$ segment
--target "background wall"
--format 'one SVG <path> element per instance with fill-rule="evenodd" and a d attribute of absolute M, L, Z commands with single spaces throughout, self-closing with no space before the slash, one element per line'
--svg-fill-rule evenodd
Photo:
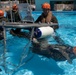
<path fill-rule="evenodd" d="M 46 2 L 50 3 L 50 0 L 35 0 L 36 8 L 37 12 L 38 11 L 42 10 L 41 7 L 42 4 Z"/>
<path fill-rule="evenodd" d="M 64 10 L 76 10 L 76 0 L 35 0 L 36 10 L 37 11 L 41 11 L 42 9 L 41 10 L 41 5 L 46 2 L 49 2 L 47 3 L 51 4 L 51 10 L 53 11 L 57 9 L 60 10 L 63 10 L 64 7 L 66 8 Z M 55 5 L 58 3 L 55 3 L 59 1 L 64 2 L 66 1 L 70 1 L 68 2 L 72 1 L 73 3 L 73 5 L 68 4 L 70 5 L 67 5 L 66 4 L 64 5 L 64 3 L 60 5 Z M 58 7 L 57 8 L 57 6 L 58 6 Z M 61 8 L 62 8 L 63 9 L 61 9 Z"/>

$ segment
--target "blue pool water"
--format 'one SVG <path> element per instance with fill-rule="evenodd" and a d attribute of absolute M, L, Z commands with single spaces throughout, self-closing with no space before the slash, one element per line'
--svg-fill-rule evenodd
<path fill-rule="evenodd" d="M 25 64 L 16 70 L 13 75 L 76 75 L 76 59 L 74 59 L 72 64 L 70 64 L 66 61 L 57 62 L 54 60 L 50 58 L 49 60 L 48 58 L 35 54 L 34 54 L 30 51 L 28 51 L 32 49 L 29 49 L 29 47 L 30 46 L 26 47 L 27 42 L 28 44 L 29 40 L 24 38 L 20 38 L 15 36 L 10 35 L 9 30 L 7 33 L 7 47 L 6 58 L 7 56 L 6 61 L 9 62 L 10 62 L 10 63 L 6 63 L 7 69 L 6 71 L 10 73 L 10 74 L 6 74 L 3 67 L 1 66 L 0 67 L 2 68 L 2 72 L 0 72 L 0 75 L 11 75 L 12 71 L 13 72 L 12 70 L 15 70 L 20 62 L 21 56 L 22 56 L 22 52 L 26 55 L 28 56 L 24 56 L 27 58 L 23 60 L 22 63 L 26 62 L 25 63 Z M 62 38 L 66 45 L 67 44 L 68 44 L 72 46 L 76 46 L 76 40 L 75 42 L 76 38 L 76 12 L 61 12 L 63 13 L 59 12 L 53 12 L 53 14 L 57 17 L 59 24 L 60 28 L 57 31 L 58 35 Z M 36 21 L 37 18 L 41 13 L 42 12 L 33 12 L 32 15 Z M 0 41 L 0 55 L 2 56 L 3 49 L 4 45 L 3 47 L 3 41 Z M 54 39 L 48 39 L 49 43 L 56 43 Z M 23 50 L 25 50 L 25 46 L 27 49 L 26 50 L 26 51 L 23 52 Z M 0 64 L 1 65 L 2 65 L 2 60 Z M 12 63 L 13 64 L 9 64 L 11 63 Z"/>

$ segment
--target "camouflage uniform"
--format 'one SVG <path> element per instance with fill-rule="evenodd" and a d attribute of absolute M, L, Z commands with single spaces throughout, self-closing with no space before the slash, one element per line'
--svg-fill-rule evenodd
<path fill-rule="evenodd" d="M 52 13 L 49 13 L 48 16 L 44 16 L 44 14 L 43 13 L 38 17 L 38 19 L 35 21 L 36 23 L 41 22 L 41 23 L 48 23 L 49 21 L 53 23 L 58 23 L 57 18 Z M 52 26 L 54 30 L 59 28 L 59 27 L 58 25 Z M 51 14 L 53 15 L 51 16 Z M 49 17 L 48 16 L 49 16 Z M 48 18 L 47 17 L 48 17 Z M 51 17 L 51 18 L 50 18 Z"/>

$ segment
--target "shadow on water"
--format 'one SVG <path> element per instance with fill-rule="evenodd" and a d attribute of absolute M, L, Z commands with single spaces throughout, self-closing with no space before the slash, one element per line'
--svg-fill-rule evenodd
<path fill-rule="evenodd" d="M 60 68 L 59 67 L 56 62 L 52 59 L 50 59 L 43 57 L 42 59 L 42 57 L 37 55 L 36 53 L 33 58 L 27 63 L 26 64 L 26 65 L 22 67 L 22 69 L 26 69 L 32 71 L 34 73 L 32 74 L 27 74 L 30 75 L 59 75 L 60 73 L 60 75 L 64 74 L 64 71 Z M 20 69 L 20 71 L 21 71 L 21 70 Z M 17 74 L 18 74 L 18 73 L 17 72 Z M 19 75 L 20 75 L 20 74 L 19 73 Z"/>

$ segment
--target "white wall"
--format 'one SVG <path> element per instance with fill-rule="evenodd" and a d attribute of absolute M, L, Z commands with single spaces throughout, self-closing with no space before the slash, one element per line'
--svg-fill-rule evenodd
<path fill-rule="evenodd" d="M 36 11 L 41 11 L 42 9 L 41 10 L 41 5 L 46 2 L 50 3 L 50 0 L 35 0 L 36 7 Z"/>

